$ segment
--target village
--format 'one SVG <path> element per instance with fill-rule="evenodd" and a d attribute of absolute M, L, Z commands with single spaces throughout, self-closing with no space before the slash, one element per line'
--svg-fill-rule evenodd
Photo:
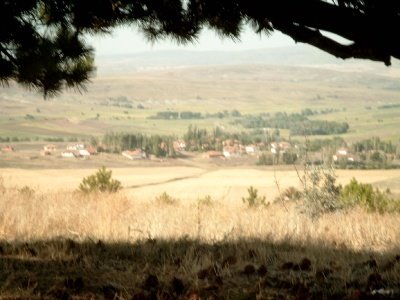
<path fill-rule="evenodd" d="M 169 157 L 168 155 L 162 159 L 150 153 L 144 149 L 138 148 L 120 151 L 119 153 L 112 152 L 121 155 L 125 158 L 132 161 L 142 161 L 146 160 L 155 161 L 165 161 L 165 159 L 184 158 L 197 153 L 199 157 L 213 161 L 219 160 L 226 161 L 232 161 L 250 157 L 260 165 L 279 164 L 289 164 L 299 162 L 302 150 L 299 145 L 284 141 L 268 143 L 256 143 L 244 145 L 238 140 L 228 139 L 221 142 L 220 150 L 207 150 L 207 143 L 201 151 L 191 151 L 185 141 L 181 139 L 176 139 L 172 144 L 174 156 Z M 106 145 L 100 144 L 96 147 L 87 143 L 80 142 L 66 145 L 46 144 L 39 151 L 40 157 L 52 157 L 67 160 L 75 159 L 85 160 L 104 152 L 109 152 Z M 324 160 L 338 164 L 343 163 L 355 164 L 359 162 L 360 156 L 352 152 L 350 148 L 346 147 L 340 147 L 328 157 L 321 152 L 315 152 L 307 153 L 312 163 L 317 164 Z M 17 152 L 19 146 L 3 145 L 0 152 L 3 154 Z M 167 143 L 161 143 L 159 147 L 169 153 Z M 271 157 L 270 163 L 262 163 L 262 158 Z"/>

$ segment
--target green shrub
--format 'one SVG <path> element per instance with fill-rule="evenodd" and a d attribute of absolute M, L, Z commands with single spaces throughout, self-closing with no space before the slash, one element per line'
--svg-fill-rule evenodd
<path fill-rule="evenodd" d="M 111 178 L 112 176 L 112 171 L 107 169 L 103 166 L 94 174 L 84 178 L 81 183 L 78 190 L 84 193 L 103 192 L 114 193 L 118 191 L 122 188 L 120 181 Z"/>
<path fill-rule="evenodd" d="M 284 199 L 293 200 L 295 201 L 300 200 L 303 195 L 300 191 L 293 186 L 290 186 L 282 192 L 282 196 Z"/>
<path fill-rule="evenodd" d="M 242 199 L 243 203 L 247 205 L 248 207 L 255 208 L 262 206 L 266 206 L 265 207 L 269 205 L 269 203 L 266 203 L 266 197 L 264 196 L 258 196 L 258 190 L 251 186 L 248 189 L 248 194 L 249 194 L 247 198 L 242 197 Z"/>
<path fill-rule="evenodd" d="M 273 165 L 274 163 L 274 159 L 273 155 L 269 154 L 268 154 L 262 153 L 264 154 L 261 154 L 257 162 L 257 165 Z"/>
<path fill-rule="evenodd" d="M 304 187 L 304 201 L 302 207 L 302 211 L 304 212 L 314 219 L 320 217 L 322 214 L 332 212 L 342 208 L 342 204 L 340 201 L 340 196 L 341 186 L 336 184 L 336 176 L 332 167 L 324 166 L 312 166 L 311 168 L 307 166 L 302 180 Z"/>
<path fill-rule="evenodd" d="M 288 152 L 284 152 L 282 155 L 282 161 L 286 164 L 294 164 L 297 160 L 297 154 L 295 153 Z"/>
<path fill-rule="evenodd" d="M 345 207 L 350 207 L 359 206 L 364 208 L 371 212 L 377 212 L 381 213 L 390 212 L 400 212 L 400 201 L 395 199 L 391 199 L 390 191 L 382 192 L 378 189 L 374 189 L 372 185 L 370 184 L 359 183 L 354 177 L 342 190 L 340 196 L 341 201 Z"/>
<path fill-rule="evenodd" d="M 163 193 L 155 198 L 156 202 L 160 204 L 171 205 L 175 205 L 179 203 L 179 200 L 175 198 L 174 198 L 167 193 L 165 192 L 163 192 Z"/>

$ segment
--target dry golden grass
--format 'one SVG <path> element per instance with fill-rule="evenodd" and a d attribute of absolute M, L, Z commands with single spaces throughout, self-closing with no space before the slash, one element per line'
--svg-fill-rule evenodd
<path fill-rule="evenodd" d="M 122 168 L 112 168 L 114 177 L 122 182 L 126 194 L 129 198 L 150 201 L 164 192 L 186 201 L 194 201 L 209 194 L 213 199 L 223 199 L 230 202 L 241 202 L 241 198 L 247 195 L 247 187 L 252 186 L 258 189 L 261 195 L 267 195 L 267 201 L 273 201 L 278 194 L 276 180 L 282 189 L 292 186 L 301 188 L 297 173 L 291 166 L 284 169 L 278 169 L 275 173 L 272 168 L 256 168 L 252 166 L 231 168 L 227 167 L 218 167 L 205 160 L 190 166 L 162 166 L 162 163 L 157 166 L 152 165 Z M 0 174 L 4 179 L 7 187 L 18 187 L 29 186 L 37 190 L 56 192 L 62 190 L 69 192 L 75 190 L 83 178 L 96 172 L 96 169 L 34 169 L 30 170 L 13 168 L 2 169 Z M 373 184 L 377 183 L 381 189 L 391 188 L 392 193 L 400 194 L 400 170 L 337 170 L 338 183 L 346 184 L 354 177 L 361 182 Z"/>
<path fill-rule="evenodd" d="M 272 241 L 292 240 L 304 245 L 312 241 L 318 241 L 328 245 L 344 246 L 356 250 L 387 251 L 400 248 L 400 220 L 398 215 L 394 214 L 383 215 L 366 213 L 360 209 L 325 215 L 317 221 L 313 221 L 298 211 L 293 203 L 286 204 L 276 203 L 261 209 L 248 208 L 240 201 L 231 201 L 224 199 L 213 199 L 206 201 L 177 199 L 174 203 L 164 203 L 157 199 L 147 200 L 133 198 L 125 193 L 86 195 L 75 192 L 60 191 L 48 192 L 40 192 L 28 187 L 18 188 L 3 188 L 0 204 L 0 239 L 21 241 L 42 240 L 64 237 L 80 240 L 90 239 L 95 240 L 99 239 L 110 242 L 131 241 L 146 239 L 177 239 L 185 237 L 215 243 L 226 239 L 233 240 L 245 238 L 267 238 Z"/>
<path fill-rule="evenodd" d="M 345 213 L 328 214 L 314 222 L 296 210 L 295 205 L 277 203 L 261 209 L 251 209 L 240 203 L 223 200 L 180 201 L 171 205 L 162 201 L 134 199 L 122 192 L 117 194 L 82 195 L 67 191 L 41 192 L 26 188 L 4 188 L 0 183 L 0 259 L 1 297 L 53 298 L 57 299 L 65 297 L 119 299 L 213 299 L 267 299 L 304 297 L 346 299 L 358 295 L 369 295 L 380 288 L 398 296 L 400 273 L 400 257 L 394 256 L 400 252 L 400 215 L 370 214 L 358 209 Z"/>
<path fill-rule="evenodd" d="M 381 289 L 394 299 L 400 295 L 400 219 L 398 214 L 381 214 L 368 213 L 360 209 L 323 215 L 320 219 L 313 221 L 297 210 L 295 203 L 276 203 L 264 208 L 254 209 L 246 207 L 239 198 L 235 202 L 227 198 L 190 199 L 180 198 L 174 202 L 134 197 L 128 190 L 115 194 L 83 195 L 72 191 L 75 186 L 72 182 L 62 190 L 43 190 L 11 185 L 7 180 L 0 182 L 0 298 L 24 298 L 83 299 L 237 299 L 364 299 Z M 220 173 L 204 174 L 210 182 L 219 178 Z M 129 175 L 128 170 L 120 170 L 117 176 Z M 225 179 L 235 184 L 235 175 Z M 163 182 L 165 174 L 159 177 Z"/>

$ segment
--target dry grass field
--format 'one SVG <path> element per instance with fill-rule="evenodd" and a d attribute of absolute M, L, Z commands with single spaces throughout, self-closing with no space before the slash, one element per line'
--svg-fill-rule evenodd
<path fill-rule="evenodd" d="M 266 195 L 268 201 L 273 201 L 278 194 L 277 182 L 281 190 L 291 186 L 302 188 L 296 170 L 290 166 L 275 170 L 271 167 L 259 168 L 250 166 L 234 167 L 218 167 L 205 160 L 195 166 L 176 166 L 157 164 L 138 165 L 127 168 L 112 168 L 114 177 L 120 181 L 124 188 L 124 193 L 135 201 L 148 201 L 165 192 L 185 202 L 208 196 L 215 200 L 226 200 L 234 203 L 241 202 L 242 197 L 246 196 L 248 187 L 253 186 L 259 190 L 260 194 Z M 73 168 L 65 169 L 18 169 L 7 168 L 1 169 L 0 173 L 8 187 L 20 187 L 28 186 L 40 192 L 53 191 L 64 191 L 71 192 L 77 189 L 84 176 L 94 173 L 96 169 Z M 346 184 L 354 177 L 361 182 L 374 184 L 381 189 L 389 188 L 393 194 L 400 194 L 400 170 L 336 170 L 338 184 Z"/>
<path fill-rule="evenodd" d="M 94 170 L 29 170 L 3 169 L 0 196 L 0 294 L 2 298 L 107 299 L 395 299 L 400 295 L 400 219 L 398 214 L 386 214 L 368 213 L 361 209 L 327 214 L 314 221 L 299 212 L 294 203 L 276 203 L 264 208 L 248 208 L 239 199 L 249 184 L 253 184 L 271 199 L 274 194 L 274 170 L 250 169 L 233 169 L 207 170 L 185 167 L 114 169 L 114 177 L 121 180 L 125 188 L 117 194 L 84 195 L 74 192 L 82 177 Z M 379 171 L 363 173 L 346 171 L 339 174 L 339 181 L 345 182 L 354 176 L 366 182 L 398 181 L 399 173 L 395 171 Z M 296 184 L 295 171 L 276 171 L 276 178 L 286 184 Z M 156 201 L 153 196 L 165 191 L 177 199 L 173 202 Z M 221 197 L 217 183 L 224 187 L 225 197 Z M 211 199 L 197 199 L 206 194 L 211 194 Z M 186 197 L 191 190 L 198 194 Z"/>
<path fill-rule="evenodd" d="M 99 239 L 107 241 L 122 241 L 149 238 L 180 238 L 184 237 L 197 238 L 208 241 L 218 241 L 228 237 L 237 238 L 269 236 L 273 239 L 280 240 L 287 236 L 293 237 L 297 240 L 307 237 L 316 240 L 326 239 L 327 244 L 334 241 L 338 244 L 344 243 L 355 249 L 367 247 L 371 250 L 387 250 L 398 245 L 393 234 L 397 234 L 396 224 L 400 224 L 394 216 L 365 215 L 358 210 L 348 215 L 334 215 L 326 217 L 324 221 L 314 224 L 305 216 L 297 215 L 292 208 L 286 208 L 280 203 L 275 203 L 272 209 L 246 209 L 241 198 L 247 195 L 247 188 L 252 185 L 271 202 L 279 193 L 275 184 L 276 177 L 282 190 L 290 186 L 299 186 L 296 171 L 280 171 L 248 169 L 223 169 L 211 171 L 185 167 L 114 169 L 114 177 L 120 180 L 125 188 L 116 195 L 82 195 L 76 191 L 83 176 L 93 173 L 93 170 L 24 170 L 6 169 L 2 170 L 2 191 L 0 236 L 7 240 L 21 240 L 50 239 L 58 237 L 77 237 L 81 240 L 86 238 Z M 364 182 L 389 181 L 399 179 L 400 171 L 375 171 L 363 172 L 346 170 L 338 173 L 339 182 L 347 183 L 353 176 Z M 380 222 L 393 225 L 378 230 L 389 230 L 379 235 L 383 242 L 373 241 L 376 232 L 370 228 Z M 357 226 L 337 228 L 328 225 L 336 219 L 346 223 L 355 222 Z M 155 199 L 165 191 L 176 200 L 173 204 Z M 396 187 L 389 187 L 397 192 Z"/>

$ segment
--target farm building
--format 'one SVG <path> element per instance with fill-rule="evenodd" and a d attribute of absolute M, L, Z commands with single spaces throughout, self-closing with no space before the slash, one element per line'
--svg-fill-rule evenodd
<path fill-rule="evenodd" d="M 223 154 L 226 158 L 239 157 L 241 153 L 240 154 L 240 149 L 239 145 L 236 145 L 232 146 L 225 146 L 223 149 Z"/>
<path fill-rule="evenodd" d="M 2 150 L 4 152 L 13 152 L 16 150 L 11 146 L 7 145 L 3 147 Z"/>
<path fill-rule="evenodd" d="M 73 145 L 69 145 L 67 146 L 67 150 L 73 151 L 77 151 L 85 149 L 85 145 L 83 144 L 75 144 Z"/>
<path fill-rule="evenodd" d="M 56 150 L 56 146 L 52 144 L 47 144 L 49 145 L 45 145 L 43 148 L 44 151 L 53 152 L 57 151 Z"/>
<path fill-rule="evenodd" d="M 292 145 L 288 142 L 282 141 L 284 142 L 277 142 L 271 143 L 271 152 L 275 154 L 279 152 L 281 153 L 285 153 L 286 151 L 291 149 L 292 147 Z"/>
<path fill-rule="evenodd" d="M 350 162 L 354 162 L 355 161 L 354 156 L 350 153 L 349 149 L 345 148 L 339 148 L 336 152 L 336 154 L 332 156 L 333 160 L 333 161 L 337 162 L 338 161 L 344 159 Z"/>
<path fill-rule="evenodd" d="M 91 154 L 89 155 L 95 155 L 97 154 L 97 150 L 96 148 L 92 146 L 88 146 L 87 148 L 86 146 L 86 150 Z"/>
<path fill-rule="evenodd" d="M 122 152 L 122 155 L 127 158 L 132 160 L 136 160 L 145 159 L 147 157 L 145 151 L 144 151 L 140 149 L 135 149 L 137 150 L 127 150 Z"/>
<path fill-rule="evenodd" d="M 49 145 L 45 145 L 41 151 L 41 155 L 45 156 L 50 155 L 56 151 L 56 146 L 52 144 L 47 144 Z"/>
<path fill-rule="evenodd" d="M 225 158 L 224 154 L 222 152 L 218 151 L 209 151 L 205 153 L 205 157 L 208 158 Z"/>
<path fill-rule="evenodd" d="M 84 157 L 89 157 L 91 155 L 88 150 L 84 149 L 79 149 L 78 152 L 79 156 Z"/>
<path fill-rule="evenodd" d="M 251 155 L 255 155 L 258 150 L 256 146 L 252 145 L 247 145 L 249 146 L 245 146 L 245 150 L 247 154 Z"/>
<path fill-rule="evenodd" d="M 182 140 L 176 140 L 178 141 L 174 141 L 173 144 L 174 150 L 178 152 L 185 151 L 186 149 L 186 143 Z"/>
<path fill-rule="evenodd" d="M 75 158 L 76 156 L 74 152 L 72 151 L 63 151 L 61 154 L 62 157 L 65 158 Z"/>

